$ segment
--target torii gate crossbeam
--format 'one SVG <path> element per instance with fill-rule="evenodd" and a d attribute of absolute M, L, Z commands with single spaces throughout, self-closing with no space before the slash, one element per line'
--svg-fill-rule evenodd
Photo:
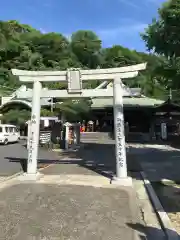
<path fill-rule="evenodd" d="M 125 79 L 135 77 L 138 75 L 138 71 L 146 69 L 146 63 L 145 63 L 135 65 L 126 67 L 106 69 L 87 70 L 75 69 L 69 69 L 66 71 L 28 71 L 22 70 L 12 69 L 12 73 L 17 76 L 19 76 L 19 80 L 23 82 L 33 82 L 33 91 L 27 94 L 23 92 L 24 98 L 28 98 L 32 97 L 31 129 L 31 140 L 30 145 L 28 150 L 27 177 L 29 179 L 36 179 L 37 173 L 37 159 L 38 155 L 39 133 L 40 111 L 40 98 L 52 97 L 69 98 L 101 97 L 108 97 L 113 96 L 114 102 L 114 129 L 116 145 L 116 175 L 114 178 L 115 182 L 122 184 L 126 184 L 127 176 L 126 151 L 125 146 L 124 124 L 123 103 L 123 85 L 121 79 Z M 113 80 L 113 91 L 110 89 L 82 89 L 82 81 L 97 80 Z M 50 82 L 54 81 L 67 82 L 68 86 L 68 90 L 42 90 L 42 82 Z M 131 96 L 130 92 L 125 94 L 128 96 Z"/>

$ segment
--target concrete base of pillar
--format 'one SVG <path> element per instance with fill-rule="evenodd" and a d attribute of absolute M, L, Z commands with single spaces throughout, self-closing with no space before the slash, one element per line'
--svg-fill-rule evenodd
<path fill-rule="evenodd" d="M 39 180 L 42 176 L 43 178 L 43 174 L 42 174 L 38 172 L 35 174 L 33 174 L 25 173 L 19 176 L 17 179 L 21 181 L 34 181 Z"/>
<path fill-rule="evenodd" d="M 110 183 L 116 185 L 123 186 L 127 186 L 132 187 L 133 185 L 132 178 L 130 177 L 124 178 L 120 178 L 114 177 L 112 178 Z"/>

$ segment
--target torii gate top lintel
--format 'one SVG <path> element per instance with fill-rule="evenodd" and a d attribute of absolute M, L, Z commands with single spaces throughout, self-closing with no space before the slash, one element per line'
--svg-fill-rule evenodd
<path fill-rule="evenodd" d="M 95 80 L 111 80 L 116 78 L 119 77 L 119 79 L 123 79 L 136 77 L 138 75 L 138 71 L 146 69 L 146 63 L 140 63 L 142 64 L 138 64 L 130 66 L 116 68 L 102 69 L 85 70 L 79 69 L 67 69 L 67 71 L 28 71 L 24 70 L 12 69 L 12 73 L 17 76 L 19 76 L 19 80 L 23 82 L 37 82 L 35 81 L 44 82 L 67 82 L 68 84 L 68 92 L 71 93 L 81 93 L 82 91 L 82 81 Z"/>
<path fill-rule="evenodd" d="M 79 94 L 83 97 L 89 97 L 90 94 L 93 97 L 105 95 L 106 96 L 111 96 L 110 90 L 104 90 L 97 89 L 93 90 L 83 89 L 82 85 L 82 81 L 94 80 L 98 80 L 102 81 L 105 80 L 109 81 L 113 80 L 117 78 L 122 79 L 132 78 L 138 76 L 138 71 L 146 69 L 146 63 L 143 63 L 130 66 L 116 68 L 102 69 L 85 70 L 79 69 L 67 69 L 67 71 L 28 71 L 24 70 L 12 69 L 12 73 L 17 76 L 19 76 L 19 80 L 23 82 L 61 82 L 67 82 L 69 88 L 60 93 L 62 97 L 71 97 L 73 92 L 73 97 L 76 97 L 75 95 L 76 93 L 78 98 Z M 47 90 L 43 91 L 41 97 L 50 97 L 54 94 L 59 96 L 58 90 Z M 109 95 L 108 92 L 109 91 Z"/>
<path fill-rule="evenodd" d="M 135 72 L 146 69 L 146 67 L 147 63 L 143 63 L 139 64 L 116 68 L 101 69 L 85 70 L 72 68 L 68 69 L 65 71 L 31 71 L 15 69 L 12 69 L 12 74 L 20 77 L 20 81 L 22 81 L 33 82 L 34 78 L 35 77 L 52 77 L 50 76 L 59 77 L 61 76 L 61 78 L 55 80 L 51 80 L 51 78 L 48 79 L 50 80 L 42 79 L 42 78 L 38 80 L 43 81 L 65 81 L 66 79 L 67 73 L 71 71 L 79 71 L 82 76 L 85 75 L 96 75 L 95 77 L 97 77 L 97 75 L 108 74 L 111 77 L 110 75 L 115 74 L 119 74 L 126 73 Z M 90 78 L 86 79 L 86 77 L 83 77 L 83 80 L 90 80 Z M 29 78 L 27 77 L 31 77 L 31 81 Z M 93 77 L 92 80 L 94 79 Z"/>

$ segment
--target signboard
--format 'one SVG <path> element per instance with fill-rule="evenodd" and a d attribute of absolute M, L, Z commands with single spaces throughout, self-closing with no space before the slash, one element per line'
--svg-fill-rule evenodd
<path fill-rule="evenodd" d="M 161 123 L 161 137 L 163 140 L 167 140 L 167 124 L 165 123 Z"/>
<path fill-rule="evenodd" d="M 80 125 L 78 124 L 71 124 L 67 123 L 66 125 L 65 123 L 66 129 L 66 137 L 65 135 L 66 147 L 64 148 L 69 149 L 74 149 L 78 147 L 79 147 L 80 141 Z"/>
<path fill-rule="evenodd" d="M 29 153 L 28 159 L 28 163 L 32 163 L 32 159 L 33 149 L 34 135 L 34 132 L 32 130 L 31 135 L 29 141 L 29 149 L 28 153 Z"/>
<path fill-rule="evenodd" d="M 48 127 L 49 125 L 49 119 L 44 119 L 44 127 Z"/>
<path fill-rule="evenodd" d="M 33 153 L 34 150 L 33 145 L 35 140 L 34 127 L 35 129 L 34 125 L 36 124 L 36 117 L 37 116 L 33 115 L 32 114 L 31 121 L 29 124 L 30 130 L 29 134 L 30 133 L 29 143 L 28 154 L 28 163 L 32 163 Z"/>
<path fill-rule="evenodd" d="M 121 150 L 126 146 L 123 146 L 124 136 L 124 123 L 123 119 L 119 118 L 117 118 L 117 126 L 116 130 L 117 138 L 117 149 L 118 163 L 120 167 L 123 167 L 124 165 L 124 159 L 123 152 L 125 151 Z"/>

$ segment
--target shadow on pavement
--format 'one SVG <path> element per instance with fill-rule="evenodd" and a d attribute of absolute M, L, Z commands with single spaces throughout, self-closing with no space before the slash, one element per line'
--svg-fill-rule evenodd
<path fill-rule="evenodd" d="M 150 146 L 146 146 L 142 144 L 139 148 L 132 146 L 128 148 L 127 153 L 127 158 L 128 174 L 135 178 L 132 172 L 139 172 L 143 170 L 153 186 L 166 212 L 171 213 L 176 213 L 180 212 L 180 176 L 179 172 L 180 168 L 180 151 L 176 149 L 159 149 L 152 145 Z M 44 157 L 38 159 L 38 164 L 56 164 L 56 169 L 71 168 L 71 174 L 79 174 L 79 172 L 73 172 L 76 165 L 76 170 L 83 169 L 90 170 L 90 171 L 104 176 L 110 178 L 116 174 L 115 147 L 113 143 L 85 143 L 83 148 L 75 152 L 64 153 L 62 157 L 62 153 L 59 153 L 59 157 L 55 158 L 53 157 L 48 159 Z M 12 162 L 20 162 L 24 171 L 27 171 L 27 158 L 17 158 L 10 156 L 5 158 Z M 164 187 L 162 183 L 163 178 L 169 181 L 173 181 L 173 184 L 167 184 L 169 185 Z M 63 173 L 63 170 L 58 173 L 58 170 L 55 174 L 59 174 Z M 48 167 L 47 174 L 48 174 L 49 169 Z"/>
<path fill-rule="evenodd" d="M 11 157 L 6 157 L 7 160 L 9 160 L 9 162 L 20 163 L 23 171 L 26 172 L 27 172 L 27 158 L 23 158 Z M 46 166 L 50 164 L 57 164 L 55 163 L 59 164 L 59 161 L 57 160 L 43 159 L 39 159 L 38 162 L 38 168 L 40 168 L 44 166 Z"/>
<path fill-rule="evenodd" d="M 141 240 L 163 240 L 164 238 L 164 236 L 162 234 L 162 230 L 155 228 L 156 227 L 145 226 L 139 223 L 127 223 L 127 226 L 132 228 L 132 229 L 137 231 L 139 232 L 139 236 Z M 168 233 L 168 235 L 172 237 L 171 239 L 179 239 L 179 235 L 177 235 L 177 233 L 171 230 L 167 229 Z"/>
<path fill-rule="evenodd" d="M 62 154 L 63 153 L 57 153 L 59 156 L 59 160 L 40 158 L 38 160 L 38 164 L 55 164 L 62 165 L 62 169 L 64 165 L 77 165 L 82 168 L 85 168 L 92 171 L 107 177 L 110 178 L 115 174 L 115 165 L 116 167 L 115 158 L 115 153 L 114 144 L 105 144 L 87 143 L 89 144 L 84 144 L 84 148 L 79 150 L 75 152 L 66 153 Z M 25 158 L 18 158 L 12 157 L 8 156 L 10 157 L 5 157 L 11 162 L 20 162 L 24 171 L 26 172 L 27 170 L 27 159 Z"/>
<path fill-rule="evenodd" d="M 180 182 L 180 177 L 179 173 L 180 165 L 180 151 L 173 149 L 175 150 L 168 151 L 164 149 L 159 149 L 152 147 L 146 147 L 145 149 L 142 143 L 140 148 L 136 148 L 132 146 L 127 149 L 127 166 L 129 173 L 136 172 L 145 171 L 147 176 L 150 181 L 157 182 L 163 179 L 178 181 Z M 40 155 L 38 162 L 40 164 L 57 164 L 64 165 L 68 164 L 75 165 L 79 165 L 80 167 L 87 168 L 90 170 L 106 176 L 111 177 L 116 174 L 115 147 L 113 143 L 84 143 L 84 147 L 76 151 L 65 153 L 58 153 L 47 156 L 47 154 Z M 10 156 L 5 157 L 11 162 L 20 162 L 24 171 L 27 172 L 27 158 L 21 158 Z"/>

